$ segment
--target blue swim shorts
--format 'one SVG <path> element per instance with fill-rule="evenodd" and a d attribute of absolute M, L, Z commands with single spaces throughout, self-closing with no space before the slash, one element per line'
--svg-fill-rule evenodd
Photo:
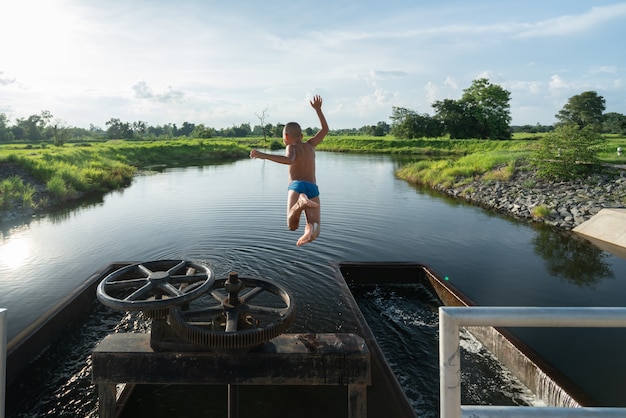
<path fill-rule="evenodd" d="M 300 180 L 294 180 L 288 185 L 288 190 L 293 190 L 298 193 L 302 193 L 306 194 L 309 199 L 319 196 L 319 190 L 318 186 L 314 183 L 306 181 Z"/>

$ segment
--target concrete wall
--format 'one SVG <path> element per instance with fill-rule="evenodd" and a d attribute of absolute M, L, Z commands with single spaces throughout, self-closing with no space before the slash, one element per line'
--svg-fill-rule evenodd
<path fill-rule="evenodd" d="M 585 236 L 611 244 L 619 247 L 626 248 L 626 208 L 604 208 L 590 219 L 574 228 L 573 231 Z"/>

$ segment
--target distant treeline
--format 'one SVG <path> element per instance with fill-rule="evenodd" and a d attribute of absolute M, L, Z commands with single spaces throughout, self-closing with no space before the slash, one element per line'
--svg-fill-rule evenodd
<path fill-rule="evenodd" d="M 584 92 L 569 99 L 567 104 L 555 115 L 557 122 L 553 125 L 533 125 L 511 126 L 510 103 L 511 93 L 500 86 L 490 83 L 488 79 L 482 78 L 474 81 L 459 100 L 446 99 L 432 103 L 435 115 L 422 114 L 403 107 L 392 107 L 391 124 L 381 121 L 374 125 L 367 125 L 360 128 L 331 130 L 330 134 L 346 136 L 363 135 L 380 137 L 389 134 L 401 139 L 448 137 L 452 139 L 511 139 L 513 133 L 545 133 L 553 130 L 560 125 L 574 124 L 580 128 L 591 126 L 595 132 L 626 134 L 626 116 L 613 112 L 605 113 L 605 99 L 593 91 Z M 89 129 L 67 126 L 48 111 L 25 118 L 19 118 L 11 125 L 6 114 L 0 112 L 0 143 L 15 142 L 49 142 L 59 146 L 69 141 L 117 139 L 142 140 L 184 138 L 236 138 L 257 137 L 281 139 L 284 124 L 265 124 L 265 110 L 258 118 L 261 123 L 253 126 L 249 123 L 218 129 L 185 121 L 179 126 L 172 123 L 154 126 L 142 121 L 129 122 L 114 118 L 105 123 L 105 128 L 90 125 Z M 309 127 L 304 129 L 305 136 L 312 136 L 318 129 Z"/>
<path fill-rule="evenodd" d="M 105 125 L 105 129 L 92 125 L 87 129 L 78 127 L 67 126 L 55 119 L 49 111 L 43 111 L 25 118 L 18 118 L 12 125 L 6 114 L 0 112 L 0 143 L 24 142 L 28 143 L 47 142 L 61 145 L 67 142 L 114 139 L 143 140 L 189 138 L 205 139 L 210 138 L 234 138 L 259 137 L 281 139 L 284 124 L 277 124 L 253 125 L 245 123 L 226 128 L 217 129 L 201 124 L 197 124 L 185 121 L 180 126 L 174 123 L 154 126 L 142 121 L 126 122 L 116 118 L 110 119 Z M 378 124 L 359 128 L 331 130 L 330 135 L 349 135 L 384 136 L 390 133 L 391 127 L 385 122 L 378 122 Z M 319 128 L 308 127 L 303 129 L 305 136 L 312 136 Z"/>

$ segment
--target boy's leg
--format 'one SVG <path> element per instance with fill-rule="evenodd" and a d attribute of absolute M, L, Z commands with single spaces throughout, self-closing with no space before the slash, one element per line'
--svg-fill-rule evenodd
<path fill-rule="evenodd" d="M 296 230 L 299 225 L 300 218 L 299 213 L 297 217 L 296 217 L 292 210 L 292 208 L 298 200 L 299 194 L 292 190 L 288 190 L 287 214 L 287 222 L 289 230 Z"/>
<path fill-rule="evenodd" d="M 309 200 L 318 205 L 313 207 L 307 208 L 305 210 L 305 215 L 307 224 L 305 228 L 304 233 L 297 242 L 297 245 L 300 246 L 310 242 L 314 240 L 319 236 L 320 232 L 321 211 L 320 204 L 320 200 L 318 196 L 314 198 Z"/>
<path fill-rule="evenodd" d="M 287 222 L 290 230 L 296 230 L 299 225 L 301 215 L 304 210 L 311 208 L 319 208 L 319 198 L 310 199 L 303 193 L 299 194 L 293 190 L 289 190 L 288 199 L 288 203 Z"/>

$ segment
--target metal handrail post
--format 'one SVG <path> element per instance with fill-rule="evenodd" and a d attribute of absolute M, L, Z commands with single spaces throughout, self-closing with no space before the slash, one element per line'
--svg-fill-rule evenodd
<path fill-rule="evenodd" d="M 626 328 L 626 308 L 622 307 L 474 307 L 439 307 L 440 393 L 440 417 L 445 418 L 494 418 L 575 417 L 585 418 L 598 417 L 619 417 L 626 416 L 626 408 L 593 408 L 585 407 L 577 408 L 482 406 L 476 405 L 466 406 L 461 404 L 460 359 L 460 328 L 464 326 L 552 327 Z"/>
<path fill-rule="evenodd" d="M 441 416 L 447 418 L 461 418 L 461 388 L 460 365 L 460 329 L 456 320 L 449 315 L 446 310 L 439 308 L 439 342 L 440 396 L 440 406 Z"/>
<path fill-rule="evenodd" d="M 5 418 L 6 379 L 6 356 L 7 334 L 7 310 L 4 308 L 0 308 L 0 418 Z"/>

